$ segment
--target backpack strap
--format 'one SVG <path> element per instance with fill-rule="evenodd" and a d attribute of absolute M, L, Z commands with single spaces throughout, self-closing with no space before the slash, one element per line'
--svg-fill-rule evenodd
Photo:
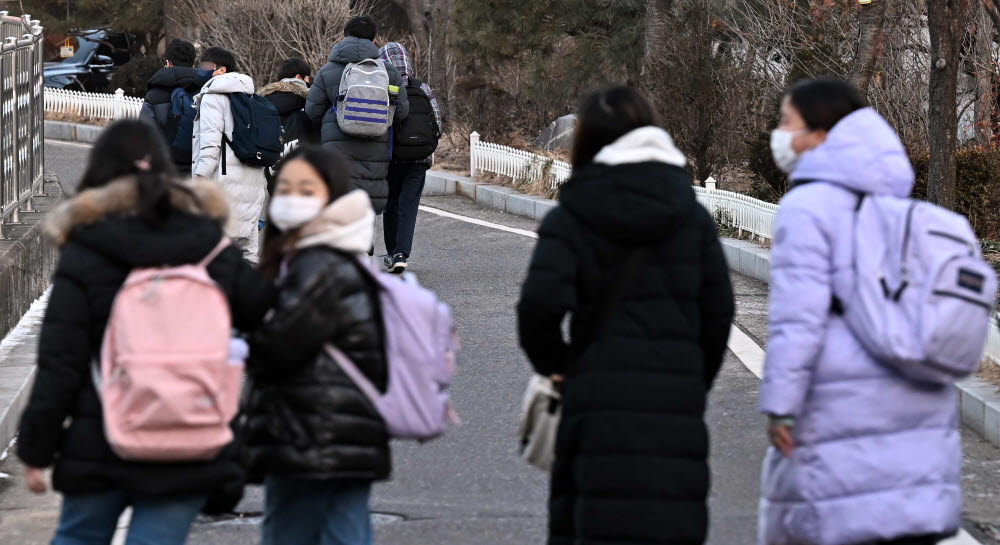
<path fill-rule="evenodd" d="M 229 237 L 223 236 L 219 243 L 199 263 L 199 266 L 206 268 L 227 248 L 232 244 Z"/>

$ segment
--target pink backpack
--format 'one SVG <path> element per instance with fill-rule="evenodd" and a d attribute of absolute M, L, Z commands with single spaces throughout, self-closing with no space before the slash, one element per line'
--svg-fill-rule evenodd
<path fill-rule="evenodd" d="M 237 412 L 244 362 L 229 362 L 229 343 L 231 332 L 231 316 L 226 296 L 205 269 L 231 242 L 224 238 L 215 249 L 199 263 L 176 267 L 133 270 L 115 298 L 104 336 L 99 374 L 95 367 L 95 380 L 102 402 L 105 433 L 114 452 L 124 459 L 139 461 L 192 461 L 213 459 L 233 438 L 229 425 Z"/>

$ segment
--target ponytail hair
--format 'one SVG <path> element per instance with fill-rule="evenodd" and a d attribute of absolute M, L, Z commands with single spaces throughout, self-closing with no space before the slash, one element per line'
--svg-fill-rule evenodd
<path fill-rule="evenodd" d="M 130 177 L 136 179 L 138 198 L 138 217 L 149 226 L 161 226 L 171 214 L 171 189 L 184 187 L 176 182 L 177 172 L 166 144 L 158 129 L 145 121 L 124 120 L 116 122 L 105 129 L 91 151 L 87 167 L 79 187 L 80 191 L 101 187 L 119 178 Z"/>

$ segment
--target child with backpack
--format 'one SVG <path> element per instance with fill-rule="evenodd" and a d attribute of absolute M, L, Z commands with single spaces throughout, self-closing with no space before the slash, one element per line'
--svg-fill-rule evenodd
<path fill-rule="evenodd" d="M 388 178 L 389 190 L 384 220 L 384 236 L 387 253 L 383 260 L 386 270 L 398 275 L 406 270 L 411 251 L 419 203 L 425 181 L 426 174 L 433 162 L 433 155 L 441 135 L 441 118 L 437 102 L 429 86 L 416 78 L 410 57 L 404 46 L 397 42 L 389 42 L 380 49 L 380 59 L 395 66 L 402 76 L 409 102 L 409 114 L 406 119 L 397 121 L 393 128 L 392 161 L 389 167 Z"/>
<path fill-rule="evenodd" d="M 267 195 L 265 169 L 274 165 L 283 153 L 281 121 L 277 111 L 270 102 L 255 93 L 254 82 L 248 75 L 237 73 L 235 60 L 231 52 L 218 48 L 209 48 L 203 55 L 201 68 L 213 70 L 217 75 L 206 84 L 196 98 L 197 114 L 193 121 L 193 176 L 217 181 L 226 194 L 230 209 L 230 217 L 225 231 L 251 264 L 258 264 L 260 246 L 258 225 Z"/>
<path fill-rule="evenodd" d="M 759 406 L 769 419 L 768 433 L 773 444 L 763 463 L 759 545 L 806 543 L 814 545 L 932 545 L 957 532 L 962 521 L 961 448 L 956 381 L 978 369 L 997 286 L 994 273 L 980 257 L 979 246 L 967 221 L 957 214 L 909 198 L 915 177 L 904 147 L 892 128 L 846 83 L 834 80 L 809 80 L 790 88 L 784 100 L 780 123 L 771 140 L 775 163 L 790 175 L 791 189 L 782 201 L 776 220 L 770 277 L 769 339 Z"/>
<path fill-rule="evenodd" d="M 321 138 L 323 147 L 340 152 L 347 161 L 350 175 L 355 186 L 366 191 L 376 214 L 381 214 L 385 208 L 388 195 L 387 176 L 391 157 L 390 129 L 394 120 L 404 120 L 409 114 L 408 95 L 403 91 L 404 81 L 396 67 L 379 59 L 379 51 L 373 41 L 377 34 L 377 25 L 371 17 L 359 16 L 351 19 L 345 27 L 343 40 L 333 46 L 328 63 L 319 70 L 308 95 L 305 110 L 315 125 L 321 124 Z"/>
<path fill-rule="evenodd" d="M 179 183 L 166 145 L 154 126 L 140 121 L 122 121 L 107 127 L 94 147 L 77 196 L 60 205 L 46 217 L 45 232 L 62 250 L 40 336 L 36 379 L 20 424 L 17 452 L 26 467 L 28 488 L 40 494 L 47 488 L 42 468 L 53 467 L 52 486 L 63 494 L 62 511 L 53 544 L 111 543 L 122 510 L 131 505 L 133 513 L 126 543 L 183 544 L 198 512 L 219 513 L 231 510 L 241 497 L 245 474 L 230 422 L 235 413 L 242 362 L 230 354 L 230 328 L 254 331 L 273 302 L 271 284 L 249 267 L 222 236 L 227 210 L 225 198 L 216 185 L 209 182 Z M 193 351 L 204 357 L 191 361 Z"/>

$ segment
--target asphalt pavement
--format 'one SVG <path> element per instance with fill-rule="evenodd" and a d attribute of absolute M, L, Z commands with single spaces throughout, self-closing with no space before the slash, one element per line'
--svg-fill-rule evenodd
<path fill-rule="evenodd" d="M 520 234 L 421 211 L 411 265 L 422 284 L 436 291 L 453 309 L 462 344 L 461 367 L 451 391 L 463 423 L 438 440 L 424 445 L 402 443 L 394 445 L 395 472 L 391 481 L 377 485 L 373 501 L 377 543 L 395 545 L 485 545 L 540 544 L 545 542 L 547 476 L 519 461 L 515 433 L 522 393 L 531 371 L 517 344 L 514 308 L 535 240 Z M 730 351 L 711 398 L 708 414 L 712 443 L 711 545 L 753 544 L 755 535 L 760 463 L 766 446 L 762 419 L 756 411 L 758 379 Z M 0 471 L 11 475 L 0 479 L 0 542 L 11 545 L 48 543 L 57 514 L 58 498 L 53 494 L 37 497 L 24 493 L 15 456 L 0 462 Z M 991 521 L 1000 514 L 995 471 L 1000 451 L 967 433 L 967 512 L 973 521 Z M 259 488 L 250 488 L 239 510 L 242 516 L 199 520 L 188 543 L 215 545 L 256 543 L 263 497 Z M 738 302 L 737 325 L 762 346 L 766 340 L 766 285 L 735 274 L 733 280 Z M 535 222 L 481 208 L 459 197 L 425 198 L 423 204 L 459 215 L 530 232 L 538 228 Z M 87 147 L 47 142 L 46 165 L 59 176 L 70 189 L 85 165 Z"/>

